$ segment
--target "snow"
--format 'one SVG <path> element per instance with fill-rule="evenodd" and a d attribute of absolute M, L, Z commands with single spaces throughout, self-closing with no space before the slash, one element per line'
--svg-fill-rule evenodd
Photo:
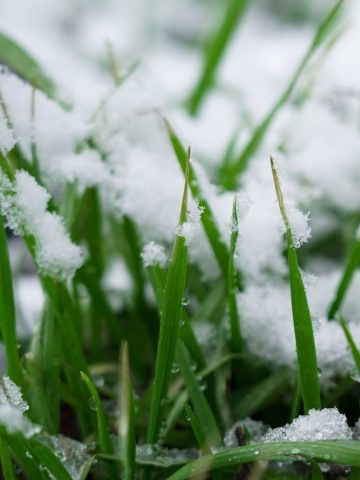
<path fill-rule="evenodd" d="M 204 211 L 204 207 L 201 207 L 198 202 L 194 201 L 190 201 L 188 204 L 187 215 L 187 220 L 183 223 L 177 226 L 176 231 L 177 235 L 184 238 L 188 246 L 193 239 L 196 231 L 199 229 L 200 225 L 201 216 Z"/>
<path fill-rule="evenodd" d="M 16 433 L 20 432 L 28 438 L 40 432 L 40 427 L 31 423 L 23 414 L 29 409 L 28 405 L 23 399 L 21 391 L 19 387 L 11 381 L 9 377 L 3 376 L 0 380 L 0 424 L 10 433 Z"/>
<path fill-rule="evenodd" d="M 293 442 L 327 440 L 352 440 L 352 431 L 348 425 L 346 417 L 335 408 L 326 408 L 321 410 L 311 409 L 307 415 L 300 416 L 291 423 L 279 428 L 271 429 L 262 437 L 261 441 L 265 443 L 278 442 Z"/>
<path fill-rule="evenodd" d="M 11 129 L 2 109 L 0 108 L 0 152 L 6 153 L 12 149 L 16 143 L 12 129 Z M 0 105 L 1 107 L 1 99 L 0 101 Z"/>
<path fill-rule="evenodd" d="M 165 252 L 165 248 L 161 245 L 153 241 L 147 243 L 144 247 L 141 255 L 144 263 L 144 266 L 147 267 L 158 265 L 164 268 L 168 260 L 168 258 Z"/>
<path fill-rule="evenodd" d="M 0 150 L 7 153 L 16 143 L 27 162 L 32 163 L 31 144 L 35 142 L 44 187 L 23 171 L 17 172 L 13 183 L 0 173 L 0 203 L 9 227 L 17 234 L 29 234 L 35 237 L 36 262 L 41 273 L 62 280 L 71 277 L 84 261 L 83 250 L 72 242 L 60 217 L 47 208 L 50 197 L 59 198 L 68 183 L 76 184 L 78 194 L 88 187 L 97 186 L 105 215 L 120 221 L 125 214 L 134 221 L 144 247 L 143 258 L 145 267 L 157 262 L 164 267 L 176 232 L 184 236 L 189 248 L 189 262 L 198 267 L 205 281 L 218 281 L 220 271 L 201 225 L 201 209 L 190 195 L 188 222 L 177 226 L 184 182 L 184 177 L 167 137 L 162 117 L 168 117 L 185 147 L 190 144 L 196 158 L 193 162 L 200 188 L 212 209 L 223 242 L 229 244 L 233 194 L 238 194 L 239 232 L 236 262 L 244 278 L 245 290 L 238 298 L 246 347 L 251 355 L 274 368 L 290 367 L 295 371 L 296 357 L 284 245 L 284 227 L 277 204 L 269 164 L 269 155 L 277 156 L 288 216 L 296 248 L 310 242 L 310 248 L 326 236 L 344 233 L 344 220 L 358 211 L 360 202 L 358 158 L 360 154 L 359 103 L 360 66 L 354 59 L 354 46 L 360 43 L 360 10 L 358 2 L 346 2 L 351 23 L 328 54 L 315 60 L 303 77 L 294 97 L 278 116 L 235 192 L 224 192 L 212 181 L 230 142 L 234 138 L 234 154 L 239 154 L 257 124 L 269 110 L 283 90 L 310 42 L 316 19 L 323 18 L 331 1 L 302 2 L 300 7 L 284 2 L 253 1 L 223 60 L 212 91 L 205 100 L 198 116 L 192 117 L 183 109 L 183 101 L 195 83 L 201 68 L 199 49 L 193 47 L 201 36 L 208 33 L 218 12 L 190 0 L 183 2 L 175 18 L 168 3 L 160 0 L 144 15 L 140 15 L 148 2 L 117 2 L 109 0 L 100 8 L 96 3 L 79 4 L 68 0 L 55 4 L 40 0 L 26 3 L 14 0 L 2 10 L 0 29 L 20 41 L 54 79 L 73 108 L 66 110 L 36 90 L 34 116 L 31 112 L 32 88 L 11 72 L 0 71 L 0 90 L 9 119 L 0 111 Z M 332 377 L 351 372 L 354 367 L 343 333 L 337 323 L 327 322 L 326 313 L 341 275 L 343 260 L 334 259 L 331 265 L 319 255 L 305 254 L 304 275 L 315 272 L 316 282 L 305 282 L 313 319 L 322 385 L 330 385 Z M 110 40 L 121 74 L 138 61 L 137 69 L 118 87 L 114 87 L 106 68 L 106 44 Z M 343 309 L 356 342 L 360 343 L 359 301 L 354 290 L 348 295 Z M 127 270 L 118 264 L 108 278 L 113 277 L 107 292 L 120 291 L 124 299 L 132 287 Z M 296 8 L 307 22 L 292 23 L 278 20 L 292 17 Z M 309 95 L 302 104 L 297 101 L 304 88 L 310 85 Z"/>
<path fill-rule="evenodd" d="M 293 328 L 291 301 L 289 284 L 282 281 L 278 283 L 248 286 L 243 293 L 238 296 L 238 303 L 241 314 L 241 328 L 249 354 L 260 362 L 273 368 L 280 368 L 286 366 L 296 372 L 296 357 L 295 338 Z M 334 375 L 342 375 L 354 373 L 355 365 L 345 337 L 339 322 L 327 320 L 327 310 L 340 277 L 340 272 L 333 271 L 307 282 L 307 292 L 310 310 L 312 315 L 317 353 L 318 365 L 321 372 L 320 381 L 323 389 L 331 388 Z M 360 334 L 359 299 L 357 293 L 360 282 L 360 276 L 357 275 L 345 301 L 342 311 L 345 318 L 349 319 L 349 326 L 356 343 L 360 346 Z"/>
<path fill-rule="evenodd" d="M 24 171 L 17 171 L 13 184 L 2 173 L 0 176 L 0 190 L 1 210 L 7 221 L 7 225 L 17 234 L 23 234 L 32 235 L 35 239 L 35 251 L 36 261 L 40 271 L 44 274 L 61 280 L 65 280 L 72 276 L 83 263 L 84 257 L 82 250 L 70 240 L 61 217 L 46 210 L 50 195 L 43 187 L 39 185 L 33 177 Z"/>

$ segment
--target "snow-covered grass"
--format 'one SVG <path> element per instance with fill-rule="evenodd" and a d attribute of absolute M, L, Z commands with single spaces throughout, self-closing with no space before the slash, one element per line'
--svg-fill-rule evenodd
<path fill-rule="evenodd" d="M 357 1 L 208 0 L 186 0 L 175 5 L 167 0 L 85 2 L 70 0 L 59 2 L 11 0 L 0 12 L 0 237 L 0 456 L 3 479 L 58 480 L 111 479 L 142 480 L 198 478 L 264 480 L 359 478 L 360 472 L 360 349 L 360 226 L 360 134 L 359 130 L 360 68 L 356 58 L 360 27 L 360 9 Z"/>

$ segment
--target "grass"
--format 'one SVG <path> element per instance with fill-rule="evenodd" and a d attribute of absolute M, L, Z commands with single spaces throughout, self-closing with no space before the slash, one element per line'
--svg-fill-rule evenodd
<path fill-rule="evenodd" d="M 334 40 L 338 38 L 338 32 L 335 28 L 341 15 L 343 0 L 339 0 L 323 21 L 318 27 L 314 35 L 312 42 L 297 66 L 289 82 L 284 90 L 269 111 L 255 128 L 251 135 L 249 140 L 238 157 L 227 163 L 225 172 L 220 171 L 220 175 L 223 179 L 223 184 L 228 188 L 236 188 L 238 176 L 246 170 L 250 161 L 254 157 L 261 145 L 274 120 L 283 107 L 287 104 L 299 82 L 301 77 L 314 55 L 322 48 L 326 49 L 327 41 L 333 46 Z"/>
<path fill-rule="evenodd" d="M 271 159 L 271 166 L 277 198 L 281 214 L 285 225 L 290 283 L 291 298 L 298 363 L 299 374 L 304 407 L 306 414 L 311 408 L 321 409 L 320 390 L 316 352 L 312 321 L 302 275 L 299 266 L 290 223 L 286 211 L 282 192 L 277 172 L 272 157 Z"/>
<path fill-rule="evenodd" d="M 141 254 L 145 241 L 135 218 L 124 216 L 120 219 L 107 213 L 98 188 L 92 187 L 79 192 L 74 184 L 67 184 L 61 197 L 53 195 L 50 209 L 61 214 L 73 240 L 86 246 L 88 254 L 85 263 L 69 281 L 55 281 L 36 269 L 35 238 L 23 235 L 23 246 L 33 263 L 32 270 L 42 284 L 45 300 L 36 330 L 30 339 L 19 338 L 13 288 L 17 280 L 8 258 L 13 240 L 0 217 L 0 330 L 10 379 L 19 386 L 29 407 L 23 418 L 38 426 L 38 433 L 28 436 L 24 428 L 11 430 L 11 419 L 0 417 L 0 458 L 3 479 L 56 480 L 115 479 L 184 480 L 188 478 L 294 480 L 327 478 L 318 466 L 322 463 L 353 466 L 351 478 L 356 479 L 360 468 L 360 447 L 358 441 L 317 441 L 274 443 L 249 443 L 250 432 L 236 423 L 249 417 L 277 427 L 314 408 L 339 406 L 352 420 L 360 416 L 357 401 L 359 390 L 355 381 L 348 378 L 339 381 L 333 390 L 321 398 L 317 355 L 310 309 L 300 266 L 307 253 L 297 253 L 277 172 L 273 162 L 271 166 L 279 206 L 285 228 L 285 248 L 297 354 L 297 371 L 258 362 L 248 351 L 242 328 L 242 313 L 237 296 L 247 288 L 247 279 L 238 269 L 237 255 L 241 255 L 241 219 L 236 195 L 227 221 L 233 226 L 226 239 L 198 178 L 196 164 L 167 120 L 163 129 L 183 174 L 184 190 L 178 206 L 180 227 L 188 220 L 188 202 L 190 194 L 203 210 L 200 226 L 221 275 L 215 280 L 204 279 L 196 266 L 190 262 L 186 239 L 174 231 L 169 264 L 153 264 L 145 268 Z M 309 48 L 285 90 L 255 131 L 240 156 L 226 163 L 214 180 L 230 191 L 258 150 L 278 113 L 292 97 L 301 77 L 316 53 L 327 48 L 334 39 L 334 29 L 342 9 L 340 1 L 320 25 Z M 219 27 L 208 47 L 197 83 L 186 103 L 189 112 L 196 116 L 215 83 L 219 67 L 239 23 L 246 11 L 247 1 L 230 0 Z M 4 34 L 0 34 L 0 60 L 38 90 L 60 103 L 55 84 L 25 50 Z M 360 243 L 356 240 L 345 265 L 342 276 L 329 310 L 329 319 L 336 321 L 359 264 Z M 17 168 L 25 168 L 42 183 L 43 175 L 34 142 L 31 162 L 27 161 L 19 145 L 8 153 L 0 152 L 0 168 L 11 180 Z M 130 278 L 129 295 L 121 297 L 122 303 L 112 302 L 104 282 L 106 268 L 113 263 L 115 257 L 126 265 Z M 341 318 L 341 324 L 356 366 L 360 371 L 360 354 L 349 325 Z M 110 45 L 109 60 L 116 88 L 122 88 L 126 80 L 121 75 Z M 224 435 L 236 424 L 237 448 L 224 447 Z M 0 93 L 1 108 L 6 115 L 6 104 Z M 0 393 L 0 411 L 7 397 Z M 234 144 L 229 145 L 230 156 L 235 154 Z M 98 148 L 94 142 L 84 139 L 94 149 Z M 281 461 L 283 472 L 275 467 Z"/>

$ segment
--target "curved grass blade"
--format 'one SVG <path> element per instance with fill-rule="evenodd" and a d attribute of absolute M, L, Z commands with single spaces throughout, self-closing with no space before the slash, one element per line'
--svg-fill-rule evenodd
<path fill-rule="evenodd" d="M 244 13 L 249 0 L 230 0 L 229 5 L 226 1 L 224 4 L 226 11 L 222 22 L 218 31 L 206 49 L 203 68 L 199 79 L 190 97 L 186 103 L 189 112 L 193 115 L 197 113 L 208 91 L 212 88 L 217 69 L 224 55 L 238 24 Z"/>
<path fill-rule="evenodd" d="M 274 163 L 271 157 L 271 166 L 277 198 L 280 210 L 284 223 L 286 231 L 289 272 L 294 329 L 296 342 L 297 355 L 300 381 L 305 412 L 313 408 L 317 409 L 321 408 L 320 391 L 315 343 L 311 317 L 304 285 L 298 262 L 296 250 L 294 246 L 291 228 L 285 208 L 283 196 L 280 184 Z"/>
<path fill-rule="evenodd" d="M 236 179 L 238 175 L 246 169 L 251 158 L 257 151 L 261 144 L 269 128 L 277 114 L 289 100 L 303 72 L 314 55 L 328 38 L 332 32 L 339 18 L 343 1 L 344 0 L 340 0 L 330 12 L 316 30 L 314 37 L 308 49 L 296 69 L 287 86 L 268 113 L 261 122 L 255 129 L 250 139 L 239 156 L 233 164 L 227 165 L 225 171 L 221 172 L 222 179 L 224 186 L 230 189 L 236 187 Z"/>
<path fill-rule="evenodd" d="M 189 397 L 187 390 L 183 390 L 180 394 L 176 392 L 177 397 L 175 402 L 172 407 L 167 418 L 167 422 L 166 427 L 164 430 L 164 439 L 166 439 L 169 434 L 173 429 L 181 414 L 183 409 L 183 405 L 188 401 Z M 198 375 L 203 379 L 220 368 L 227 363 L 233 360 L 239 359 L 241 355 L 233 354 L 228 354 L 216 361 L 211 365 L 205 369 L 201 371 Z"/>
<path fill-rule="evenodd" d="M 93 382 L 88 375 L 87 376 L 84 372 L 80 372 L 81 377 L 84 382 L 89 390 L 92 400 L 96 409 L 97 428 L 97 432 L 100 449 L 101 452 L 105 454 L 114 454 L 113 449 L 111 441 L 106 422 L 106 419 L 99 395 L 95 386 Z M 119 476 L 115 466 L 113 465 L 108 465 L 109 475 L 110 473 L 111 478 L 116 478 Z"/>
<path fill-rule="evenodd" d="M 199 420 L 206 439 L 206 444 L 212 447 L 218 447 L 221 443 L 221 435 L 214 415 L 205 396 L 198 379 L 192 368 L 191 360 L 188 352 L 183 342 L 179 341 L 177 349 L 177 360 L 186 385 L 188 394 L 193 404 L 196 415 Z"/>
<path fill-rule="evenodd" d="M 130 376 L 128 347 L 126 341 L 121 346 L 120 361 L 119 390 L 120 418 L 119 419 L 119 434 L 121 445 L 121 453 L 123 473 L 124 480 L 134 480 L 135 468 L 136 446 L 134 416 L 134 405 L 133 394 Z"/>
<path fill-rule="evenodd" d="M 218 227 L 213 213 L 209 204 L 203 195 L 195 172 L 190 164 L 189 180 L 189 184 L 191 192 L 194 198 L 204 210 L 201 216 L 201 221 L 211 247 L 220 269 L 226 279 L 227 278 L 229 259 L 229 253 Z M 165 124 L 169 137 L 171 143 L 178 161 L 184 173 L 186 170 L 186 152 L 168 121 L 164 119 Z"/>
<path fill-rule="evenodd" d="M 176 236 L 166 282 L 161 319 L 154 380 L 152 394 L 148 434 L 148 443 L 153 444 L 157 442 L 164 410 L 164 402 L 167 398 L 168 390 L 178 337 L 179 328 L 182 312 L 182 301 L 185 289 L 187 269 L 187 246 L 183 237 Z M 187 215 L 189 172 L 190 151 L 188 151 L 186 159 L 186 166 L 185 183 L 179 222 L 180 225 L 186 221 Z"/>
<path fill-rule="evenodd" d="M 84 372 L 80 372 L 81 378 L 85 383 L 90 393 L 96 409 L 97 426 L 99 445 L 102 452 L 110 454 L 113 453 L 113 450 L 106 422 L 106 419 L 99 395 L 95 386 L 93 382 L 88 375 L 87 376 Z"/>
<path fill-rule="evenodd" d="M 343 318 L 340 318 L 340 322 L 348 343 L 351 350 L 355 365 L 358 370 L 358 371 L 360 375 L 360 352 L 355 342 L 348 326 L 346 322 Z"/>
<path fill-rule="evenodd" d="M 285 442 L 281 443 L 257 444 L 226 450 L 212 455 L 208 455 L 189 463 L 170 476 L 167 480 L 185 480 L 207 472 L 251 462 L 263 460 L 287 460 L 292 461 L 304 458 L 319 462 L 330 463 L 360 467 L 360 451 L 359 442 L 355 441 L 340 441 Z"/>
<path fill-rule="evenodd" d="M 34 87 L 42 91 L 49 97 L 55 100 L 59 101 L 54 83 L 44 72 L 40 66 L 36 61 L 29 53 L 10 37 L 1 32 L 0 33 L 0 64 L 4 65 Z"/>
<path fill-rule="evenodd" d="M 289 383 L 289 372 L 285 370 L 279 370 L 271 375 L 263 381 L 258 384 L 254 387 L 236 403 L 236 407 L 234 413 L 235 418 L 242 418 L 249 417 L 260 410 L 263 406 L 267 404 L 284 390 Z"/>
<path fill-rule="evenodd" d="M 358 239 L 355 244 L 346 263 L 344 271 L 336 291 L 336 293 L 332 303 L 331 304 L 328 313 L 328 318 L 333 320 L 342 305 L 353 278 L 356 270 L 360 263 L 360 239 Z"/>
<path fill-rule="evenodd" d="M 26 397 L 26 388 L 25 381 L 19 355 L 16 328 L 15 308 L 11 268 L 10 264 L 7 240 L 5 228 L 3 222 L 2 216 L 0 214 L 0 327 L 5 348 L 8 372 L 10 379 L 20 387 Z"/>

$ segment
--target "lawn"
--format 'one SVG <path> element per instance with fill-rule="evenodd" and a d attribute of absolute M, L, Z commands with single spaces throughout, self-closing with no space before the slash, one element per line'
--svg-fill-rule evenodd
<path fill-rule="evenodd" d="M 3 480 L 199 479 L 276 480 L 360 479 L 360 188 L 360 67 L 357 61 L 360 26 L 360 8 L 356 1 L 214 0 L 63 1 L 57 2 L 13 0 L 1 8 L 0 21 L 0 461 Z"/>

